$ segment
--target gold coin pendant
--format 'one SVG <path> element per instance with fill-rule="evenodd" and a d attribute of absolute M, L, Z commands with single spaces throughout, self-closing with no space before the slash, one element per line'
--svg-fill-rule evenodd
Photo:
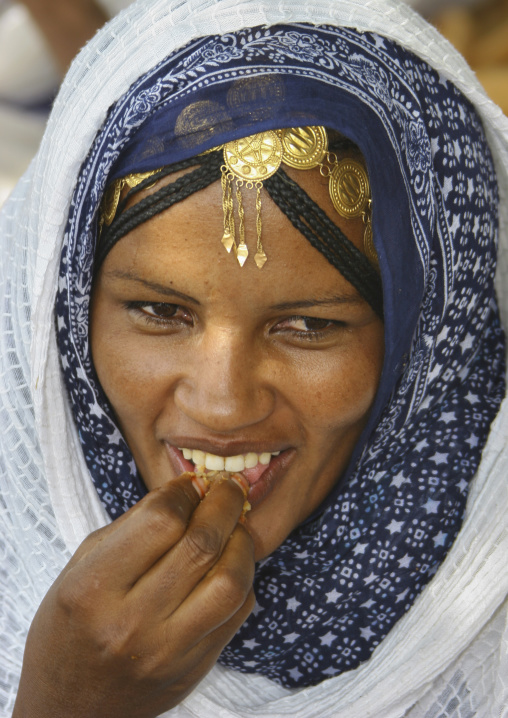
<path fill-rule="evenodd" d="M 311 169 L 320 165 L 325 157 L 328 150 L 328 140 L 325 128 L 320 126 L 308 126 L 306 127 L 290 128 L 281 131 L 281 137 L 283 149 L 283 162 L 289 166 L 298 169 Z"/>
<path fill-rule="evenodd" d="M 329 184 L 330 195 L 335 208 L 340 215 L 349 218 L 360 216 L 366 207 L 370 196 L 370 190 L 368 178 L 366 171 L 360 163 L 350 159 L 346 159 L 337 163 L 330 176 L 330 186 Z"/>
<path fill-rule="evenodd" d="M 227 167 L 237 178 L 253 182 L 262 181 L 272 176 L 280 167 L 282 160 L 282 142 L 274 131 L 268 131 L 230 142 L 224 146 L 224 160 Z"/>

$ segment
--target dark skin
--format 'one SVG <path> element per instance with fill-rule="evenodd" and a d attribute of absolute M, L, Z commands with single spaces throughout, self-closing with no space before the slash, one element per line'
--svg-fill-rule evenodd
<path fill-rule="evenodd" d="M 182 701 L 204 677 L 253 608 L 254 562 L 273 552 L 296 526 L 320 506 L 346 467 L 374 400 L 383 362 L 383 323 L 352 286 L 308 243 L 264 193 L 263 200 L 263 243 L 269 260 L 260 272 L 251 258 L 242 269 L 221 244 L 223 221 L 220 181 L 133 230 L 110 251 L 97 278 L 92 298 L 91 341 L 96 371 L 150 493 L 121 518 L 87 538 L 42 602 L 29 633 L 14 718 L 67 718 L 72 705 L 72 718 L 154 718 Z M 237 484 L 229 480 L 214 486 L 202 502 L 189 479 L 180 477 L 178 447 L 188 447 L 223 456 L 279 451 L 280 471 L 241 523 L 244 494 Z M 294 175 L 330 216 L 334 216 L 326 180 L 316 171 Z M 364 245 L 362 220 L 344 220 L 333 217 L 360 249 Z M 255 247 L 253 203 L 246 200 L 247 244 Z"/>
<path fill-rule="evenodd" d="M 215 486 L 203 502 L 188 478 L 179 478 L 152 492 L 116 522 L 88 536 L 50 590 L 33 621 L 28 637 L 20 689 L 12 718 L 121 718 L 152 718 L 178 704 L 214 665 L 223 646 L 228 643 L 253 609 L 255 601 L 252 585 L 254 570 L 253 542 L 248 532 L 239 522 L 245 497 L 237 484 L 229 480 Z"/>

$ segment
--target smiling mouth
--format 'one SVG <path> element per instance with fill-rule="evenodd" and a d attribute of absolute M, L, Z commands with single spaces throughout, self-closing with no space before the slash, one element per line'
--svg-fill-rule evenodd
<path fill-rule="evenodd" d="M 244 454 L 232 456 L 218 456 L 198 449 L 178 448 L 185 460 L 191 462 L 194 466 L 194 470 L 198 472 L 217 471 L 226 471 L 238 473 L 242 473 L 252 487 L 261 477 L 269 467 L 271 461 L 273 457 L 279 456 L 280 451 L 274 452 L 255 453 L 251 452 Z"/>

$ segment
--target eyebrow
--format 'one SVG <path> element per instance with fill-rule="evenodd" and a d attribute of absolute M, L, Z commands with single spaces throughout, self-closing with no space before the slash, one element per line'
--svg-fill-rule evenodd
<path fill-rule="evenodd" d="M 200 305 L 200 302 L 194 298 L 165 285 L 147 280 L 133 273 L 116 270 L 111 270 L 104 273 L 108 276 L 113 278 L 124 279 L 138 283 L 145 287 L 163 295 L 169 298 L 175 298 L 189 302 L 195 305 Z"/>
<path fill-rule="evenodd" d="M 279 311 L 284 311 L 298 309 L 310 308 L 320 306 L 330 306 L 355 305 L 364 304 L 365 300 L 358 295 L 348 295 L 335 295 L 327 297 L 304 300 L 299 300 L 291 302 L 286 302 L 274 305 L 272 308 Z"/>
<path fill-rule="evenodd" d="M 334 295 L 320 298 L 316 298 L 279 303 L 272 306 L 271 309 L 278 311 L 290 311 L 300 309 L 311 308 L 319 306 L 332 306 L 355 305 L 364 304 L 365 300 L 360 295 L 345 294 L 343 295 Z M 145 287 L 163 295 L 169 298 L 178 299 L 190 302 L 197 306 L 200 306 L 200 302 L 189 295 L 185 294 L 165 285 L 147 280 L 139 276 L 134 273 L 117 270 L 111 270 L 106 272 L 107 276 L 120 279 L 124 279 L 138 283 Z"/>

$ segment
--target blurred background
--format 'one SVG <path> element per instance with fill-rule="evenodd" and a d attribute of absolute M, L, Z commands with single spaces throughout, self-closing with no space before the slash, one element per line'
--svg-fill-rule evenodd
<path fill-rule="evenodd" d="M 19 177 L 25 170 L 36 151 L 43 133 L 48 114 L 62 77 L 75 54 L 104 22 L 128 5 L 131 0 L 0 0 L 0 206 L 6 198 Z M 459 50 L 476 72 L 479 79 L 493 100 L 508 114 L 508 0 L 405 0 L 410 5 L 433 23 Z"/>

